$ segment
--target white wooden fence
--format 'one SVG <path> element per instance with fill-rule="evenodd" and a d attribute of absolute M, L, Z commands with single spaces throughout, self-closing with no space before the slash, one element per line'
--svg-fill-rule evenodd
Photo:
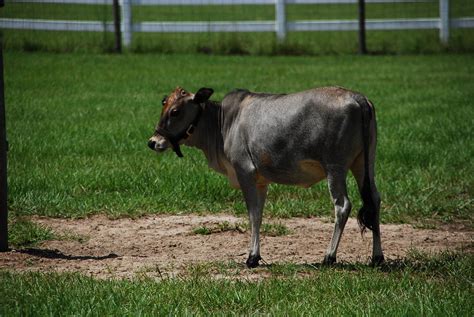
<path fill-rule="evenodd" d="M 132 41 L 132 32 L 275 32 L 280 40 L 284 39 L 287 32 L 296 31 L 353 31 L 359 29 L 358 20 L 321 20 L 299 21 L 287 21 L 285 10 L 287 4 L 355 4 L 359 0 L 120 0 L 121 12 L 121 30 L 124 47 L 129 47 Z M 192 22 L 132 22 L 132 5 L 152 6 L 167 5 L 275 5 L 275 21 L 214 21 Z M 439 18 L 385 19 L 368 19 L 365 23 L 366 30 L 396 30 L 419 29 L 438 29 L 441 43 L 448 44 L 450 28 L 474 28 L 474 17 L 449 19 L 449 0 L 434 0 L 439 2 Z M 7 29 L 23 29 L 44 30 L 114 32 L 114 22 L 26 19 L 17 19 L 1 18 L 0 23 L 0 28 Z M 112 0 L 11 0 L 12 3 L 46 3 L 69 4 L 112 5 Z M 432 0 L 364 0 L 368 3 L 434 2 Z M 8 4 L 3 10 L 8 10 Z"/>

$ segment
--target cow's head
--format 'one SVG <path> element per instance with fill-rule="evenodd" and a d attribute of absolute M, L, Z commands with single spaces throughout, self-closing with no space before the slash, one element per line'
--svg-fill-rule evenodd
<path fill-rule="evenodd" d="M 210 97 L 213 93 L 213 90 L 209 88 L 201 88 L 194 94 L 188 92 L 181 87 L 177 87 L 170 95 L 164 97 L 162 101 L 163 107 L 160 120 L 155 128 L 155 132 L 148 142 L 148 146 L 153 150 L 159 152 L 163 152 L 171 146 L 173 150 L 179 157 L 183 156 L 180 150 L 179 144 L 193 133 L 196 126 L 200 118 L 203 109 L 203 105 Z"/>

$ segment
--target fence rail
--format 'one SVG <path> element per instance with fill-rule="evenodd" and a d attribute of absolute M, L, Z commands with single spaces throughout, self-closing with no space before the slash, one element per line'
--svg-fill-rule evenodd
<path fill-rule="evenodd" d="M 196 6 L 205 5 L 274 5 L 276 0 L 134 0 L 132 5 L 172 5 L 170 6 L 183 5 L 189 6 L 198 5 Z M 38 3 L 61 4 L 81 4 L 104 5 L 108 5 L 113 3 L 113 0 L 12 0 L 8 3 Z M 354 4 L 358 3 L 358 0 L 286 0 L 285 4 Z M 433 3 L 433 0 L 365 0 L 365 3 Z"/>
<path fill-rule="evenodd" d="M 359 30 L 359 20 L 322 20 L 300 21 L 286 21 L 286 5 L 291 4 L 356 4 L 359 0 L 177 0 L 120 0 L 121 12 L 121 30 L 123 44 L 128 48 L 131 44 L 133 32 L 159 32 L 163 33 L 172 32 L 275 32 L 280 40 L 284 39 L 287 32 L 298 31 L 354 31 Z M 132 5 L 171 5 L 175 6 L 188 5 L 256 5 L 254 4 L 275 5 L 275 21 L 234 21 L 170 22 L 132 22 Z M 365 21 L 365 30 L 398 30 L 421 29 L 438 29 L 441 43 L 448 44 L 450 28 L 474 28 L 474 17 L 449 19 L 449 0 L 439 0 L 439 18 L 387 19 L 370 19 Z M 0 28 L 7 29 L 26 29 L 56 31 L 75 31 L 114 32 L 114 22 L 28 19 L 17 19 L 1 18 L 0 23 Z M 67 4 L 111 5 L 114 0 L 12 0 L 11 3 L 44 3 Z M 433 3 L 433 0 L 365 0 L 366 3 Z"/>
<path fill-rule="evenodd" d="M 45 20 L 37 19 L 33 20 L 21 19 L 10 19 L 6 18 L 4 19 L 0 19 L 0 27 L 7 29 L 29 29 L 34 30 L 57 31 L 76 31 L 109 32 L 114 32 L 114 22 L 84 21 L 56 20 Z"/>

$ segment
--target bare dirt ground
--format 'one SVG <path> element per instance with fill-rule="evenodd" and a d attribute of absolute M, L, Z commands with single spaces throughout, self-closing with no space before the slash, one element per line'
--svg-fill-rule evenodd
<path fill-rule="evenodd" d="M 100 278 L 130 278 L 142 275 L 154 277 L 173 276 L 184 273 L 190 267 L 214 263 L 231 263 L 240 268 L 241 274 L 254 274 L 244 268 L 250 236 L 249 230 L 242 232 L 238 230 L 225 230 L 207 235 L 194 234 L 193 230 L 199 226 L 214 227 L 226 222 L 233 224 L 245 222 L 246 219 L 228 215 L 210 215 L 202 216 L 194 215 L 172 216 L 159 215 L 142 217 L 138 219 L 122 219 L 112 220 L 102 215 L 79 220 L 33 217 L 33 221 L 50 228 L 63 239 L 47 241 L 34 248 L 13 251 L 0 254 L 0 269 L 20 271 L 42 271 L 77 272 Z M 261 240 L 261 252 L 265 263 L 292 263 L 299 264 L 320 262 L 328 245 L 334 225 L 318 218 L 294 218 L 278 220 L 265 219 L 264 223 L 282 223 L 290 230 L 289 234 L 282 236 L 263 236 Z M 463 248 L 472 251 L 474 232 L 460 225 L 452 225 L 435 229 L 416 229 L 409 225 L 382 224 L 382 241 L 386 259 L 399 259 L 405 257 L 408 251 L 415 250 L 432 253 Z M 368 262 L 371 252 L 371 232 L 362 237 L 355 219 L 349 219 L 338 252 L 338 262 Z"/>

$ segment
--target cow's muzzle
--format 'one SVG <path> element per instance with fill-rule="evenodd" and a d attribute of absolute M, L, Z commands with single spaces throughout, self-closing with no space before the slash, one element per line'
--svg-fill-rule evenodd
<path fill-rule="evenodd" d="M 153 137 L 149 139 L 148 143 L 148 147 L 152 150 L 157 152 L 161 152 L 165 151 L 168 147 L 168 143 L 166 139 L 162 138 L 159 138 Z"/>
<path fill-rule="evenodd" d="M 153 150 L 155 150 L 156 142 L 151 140 L 149 140 L 148 143 L 148 147 Z"/>

